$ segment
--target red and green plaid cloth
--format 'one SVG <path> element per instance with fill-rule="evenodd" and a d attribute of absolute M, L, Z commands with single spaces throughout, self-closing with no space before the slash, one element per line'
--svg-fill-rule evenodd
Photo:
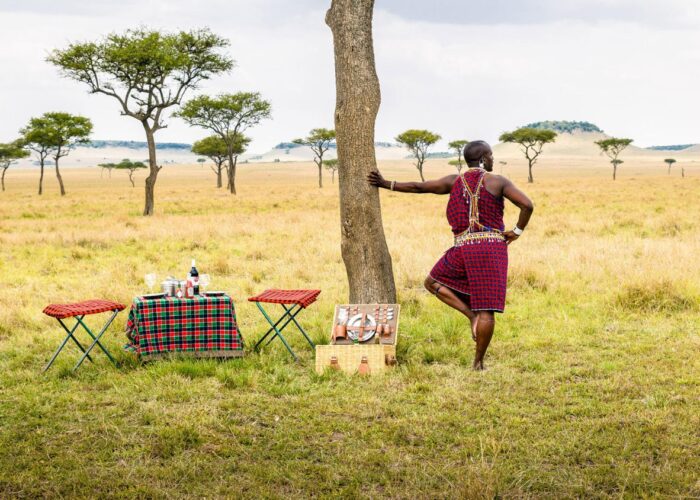
<path fill-rule="evenodd" d="M 231 296 L 199 296 L 192 299 L 180 299 L 170 297 L 152 300 L 148 300 L 138 297 L 134 299 L 126 327 L 126 333 L 131 343 L 128 348 L 143 356 L 176 352 L 184 352 L 207 353 L 214 356 L 217 352 L 225 356 L 243 353 L 243 341 L 238 329 L 234 306 Z"/>

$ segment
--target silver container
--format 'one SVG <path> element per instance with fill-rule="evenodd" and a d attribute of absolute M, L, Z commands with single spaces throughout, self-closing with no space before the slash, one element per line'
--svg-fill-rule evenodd
<path fill-rule="evenodd" d="M 161 288 L 163 293 L 167 296 L 171 296 L 171 297 L 175 296 L 179 281 L 175 279 L 170 278 L 165 280 L 161 283 Z"/>

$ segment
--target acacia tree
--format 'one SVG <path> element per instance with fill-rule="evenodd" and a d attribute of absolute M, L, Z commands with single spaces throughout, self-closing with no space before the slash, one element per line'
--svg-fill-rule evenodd
<path fill-rule="evenodd" d="M 327 170 L 331 173 L 332 177 L 332 182 L 334 185 L 334 180 L 335 174 L 338 169 L 338 160 L 336 159 L 328 159 L 330 160 L 325 160 L 324 159 L 323 164 Z"/>
<path fill-rule="evenodd" d="M 314 152 L 314 161 L 318 168 L 318 176 L 319 188 L 322 188 L 322 168 L 324 163 L 323 158 L 324 153 L 328 150 L 335 139 L 336 134 L 334 130 L 322 128 L 311 129 L 309 135 L 305 138 L 301 138 L 293 140 L 293 143 L 307 146 Z"/>
<path fill-rule="evenodd" d="M 668 164 L 668 174 L 669 176 L 671 172 L 671 168 L 674 163 L 676 163 L 676 160 L 672 158 L 668 158 L 663 161 Z"/>
<path fill-rule="evenodd" d="M 128 171 L 129 180 L 133 189 L 135 186 L 135 182 L 133 176 L 136 170 L 141 169 L 146 169 L 147 167 L 145 163 L 140 161 L 133 161 L 129 159 L 123 159 L 118 163 L 110 163 L 100 164 L 99 166 L 107 169 L 111 171 L 111 169 L 124 170 Z"/>
<path fill-rule="evenodd" d="M 534 179 L 532 169 L 542 151 L 544 145 L 556 141 L 557 133 L 552 130 L 528 127 L 522 127 L 514 131 L 502 133 L 499 139 L 502 142 L 519 144 L 528 162 L 528 183 L 533 183 Z"/>
<path fill-rule="evenodd" d="M 416 159 L 416 167 L 419 172 L 421 180 L 424 182 L 423 167 L 427 154 L 427 149 L 441 139 L 441 136 L 427 130 L 409 129 L 396 137 L 395 140 L 406 147 L 412 153 Z"/>
<path fill-rule="evenodd" d="M 145 182 L 145 198 L 144 215 L 153 215 L 155 186 L 158 174 L 162 167 L 158 165 L 156 155 L 155 133 L 166 126 L 163 113 L 170 108 L 180 105 L 187 91 L 198 87 L 199 83 L 217 74 L 229 71 L 233 66 L 233 61 L 216 50 L 228 46 L 228 41 L 205 29 L 168 33 L 142 28 L 127 31 L 123 34 L 110 34 L 102 41 L 70 44 L 65 50 L 54 50 L 47 60 L 59 68 L 63 75 L 88 86 L 90 93 L 107 95 L 117 100 L 120 106 L 122 115 L 132 117 L 140 122 L 146 135 L 149 154 L 149 174 Z"/>
<path fill-rule="evenodd" d="M 198 155 L 206 156 L 214 162 L 214 166 L 210 167 L 217 176 L 217 188 L 223 187 L 222 175 L 228 156 L 228 149 L 227 145 L 223 139 L 217 135 L 213 135 L 195 142 L 192 146 L 192 152 Z"/>
<path fill-rule="evenodd" d="M 23 143 L 32 151 L 36 153 L 40 166 L 40 175 L 38 192 L 39 196 L 43 194 L 43 182 L 46 159 L 51 155 L 54 150 L 52 131 L 49 126 L 49 122 L 43 117 L 31 118 L 27 126 L 20 130 Z"/>
<path fill-rule="evenodd" d="M 6 172 L 17 160 L 28 157 L 30 153 L 25 147 L 21 139 L 10 143 L 0 144 L 0 169 L 2 170 L 1 181 L 2 191 L 5 192 L 5 178 Z"/>
<path fill-rule="evenodd" d="M 42 118 L 46 120 L 48 128 L 53 144 L 52 156 L 55 164 L 55 170 L 60 189 L 61 197 L 66 194 L 61 174 L 59 168 L 59 160 L 63 157 L 67 156 L 77 145 L 87 143 L 93 126 L 91 121 L 88 118 L 61 112 L 54 112 L 52 113 L 45 113 Z"/>
<path fill-rule="evenodd" d="M 613 166 L 613 180 L 616 180 L 616 173 L 618 165 L 622 163 L 622 161 L 618 159 L 619 154 L 633 142 L 633 139 L 612 137 L 594 142 L 601 150 L 601 154 L 604 154 L 609 157 Z"/>
<path fill-rule="evenodd" d="M 451 161 L 450 164 L 456 166 L 459 175 L 463 166 L 462 157 L 463 159 L 463 148 L 470 142 L 467 140 L 455 140 L 448 143 L 449 148 L 456 153 L 457 158 L 456 163 Z"/>
<path fill-rule="evenodd" d="M 380 103 L 380 90 L 375 64 L 372 35 L 373 0 L 332 0 L 331 6 L 326 15 L 326 23 L 333 33 L 336 86 L 335 126 L 339 165 L 340 216 L 341 228 L 341 251 L 349 281 L 349 302 L 354 303 L 395 303 L 396 292 L 391 259 L 386 242 L 382 221 L 378 189 L 367 182 L 367 175 L 376 169 L 375 142 L 375 122 Z"/>
<path fill-rule="evenodd" d="M 227 144 L 228 154 L 229 189 L 232 194 L 236 194 L 235 180 L 237 156 L 243 151 L 234 152 L 242 146 L 244 150 L 248 142 L 241 143 L 244 131 L 266 119 L 271 118 L 271 106 L 269 102 L 262 99 L 259 93 L 241 92 L 233 94 L 221 94 L 215 97 L 203 95 L 188 101 L 176 115 L 192 126 L 197 126 L 210 130 L 219 136 Z"/>

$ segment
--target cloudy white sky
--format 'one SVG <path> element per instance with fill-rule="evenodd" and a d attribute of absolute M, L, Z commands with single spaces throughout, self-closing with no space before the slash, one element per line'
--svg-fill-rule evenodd
<path fill-rule="evenodd" d="M 406 128 L 429 128 L 447 138 L 482 138 L 493 142 L 501 132 L 532 121 L 556 119 L 592 121 L 611 134 L 632 137 L 638 145 L 700 143 L 700 4 L 696 0 L 376 0 L 374 25 L 376 62 L 382 91 L 382 103 L 377 125 L 377 140 L 389 141 Z M 253 129 L 251 152 L 264 152 L 276 143 L 292 139 L 317 126 L 331 127 L 335 100 L 332 37 L 323 19 L 331 0 L 0 0 L 0 114 L 0 141 L 11 140 L 30 117 L 55 109 L 91 116 L 95 125 L 94 139 L 145 140 L 137 121 L 120 116 L 115 102 L 106 96 L 89 95 L 83 85 L 64 79 L 44 60 L 50 49 L 63 47 L 72 41 L 97 39 L 107 33 L 141 25 L 171 30 L 206 26 L 231 41 L 230 53 L 238 65 L 231 73 L 206 82 L 198 92 L 211 93 L 256 90 L 272 102 L 274 119 Z M 158 132 L 158 141 L 191 142 L 205 133 L 170 118 L 167 129 Z"/>

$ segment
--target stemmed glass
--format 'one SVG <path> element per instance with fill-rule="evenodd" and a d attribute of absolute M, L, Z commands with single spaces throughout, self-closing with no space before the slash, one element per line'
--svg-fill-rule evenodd
<path fill-rule="evenodd" d="M 150 273 L 145 275 L 145 282 L 149 289 L 149 292 L 152 292 L 153 288 L 156 284 L 157 276 L 155 273 Z"/>
<path fill-rule="evenodd" d="M 206 287 L 210 284 L 211 280 L 209 274 L 201 274 L 199 277 L 199 283 L 200 285 L 203 289 L 204 293 L 206 293 Z"/>

